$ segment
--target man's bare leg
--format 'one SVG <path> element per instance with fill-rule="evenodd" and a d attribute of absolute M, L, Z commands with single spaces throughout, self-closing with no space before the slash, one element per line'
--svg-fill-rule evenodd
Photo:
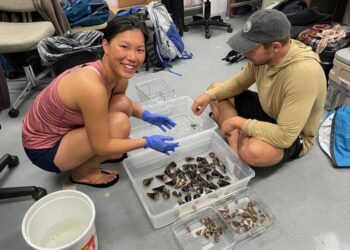
<path fill-rule="evenodd" d="M 225 120 L 234 116 L 237 116 L 237 112 L 234 106 L 231 101 L 227 100 L 222 100 L 224 101 L 212 101 L 210 104 L 213 114 L 213 118 L 218 124 L 220 128 L 222 126 L 221 125 Z M 230 136 L 228 137 L 227 138 L 229 144 L 234 152 L 238 154 L 238 146 L 240 134 L 240 130 L 236 129 L 232 131 Z"/>
<path fill-rule="evenodd" d="M 273 146 L 263 141 L 257 140 L 253 138 L 246 136 L 242 135 L 238 129 L 234 129 L 231 133 L 227 138 L 229 144 L 233 151 L 237 153 L 242 160 L 248 164 L 255 167 L 265 167 L 272 166 L 280 162 L 283 158 L 284 150 Z M 211 107 L 213 114 L 213 118 L 217 123 L 221 127 L 222 122 L 229 118 L 238 115 L 236 110 L 232 102 L 228 100 L 221 101 L 211 101 Z"/>
<path fill-rule="evenodd" d="M 242 160 L 248 164 L 254 167 L 268 167 L 273 166 L 280 162 L 283 158 L 284 154 L 284 150 L 280 148 L 275 147 L 270 144 L 263 141 L 259 140 L 246 136 L 242 136 L 239 143 L 240 147 L 239 148 L 239 155 Z"/>

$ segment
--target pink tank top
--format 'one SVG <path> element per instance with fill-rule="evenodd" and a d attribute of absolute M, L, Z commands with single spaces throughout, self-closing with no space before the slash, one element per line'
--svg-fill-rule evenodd
<path fill-rule="evenodd" d="M 106 78 L 101 64 L 99 60 L 93 62 L 77 66 L 71 69 L 65 71 L 53 80 L 45 89 L 40 92 L 24 118 L 22 124 L 22 136 L 23 146 L 30 149 L 41 149 L 50 148 L 64 135 L 72 129 L 84 126 L 84 120 L 81 112 L 72 110 L 68 108 L 63 104 L 58 95 L 57 88 L 59 82 L 65 75 L 73 71 L 78 70 L 85 65 L 94 67 L 99 73 L 104 84 L 106 84 Z"/>

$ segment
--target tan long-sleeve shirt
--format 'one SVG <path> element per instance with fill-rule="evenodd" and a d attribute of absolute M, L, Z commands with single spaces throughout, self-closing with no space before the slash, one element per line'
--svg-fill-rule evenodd
<path fill-rule="evenodd" d="M 272 67 L 265 65 L 256 66 L 250 62 L 243 68 L 241 72 L 225 81 L 219 87 L 206 91 L 213 100 L 221 100 L 232 97 L 240 93 L 249 88 L 252 84 L 256 83 L 259 99 L 263 109 L 270 117 L 276 120 L 277 124 L 248 119 L 242 128 L 245 134 L 249 136 L 266 142 L 278 148 L 289 148 L 300 134 L 304 142 L 303 150 L 301 151 L 300 156 L 305 155 L 314 143 L 316 137 L 324 106 L 326 94 L 326 80 L 325 75 L 319 63 L 319 59 L 317 54 L 312 52 L 311 48 L 293 39 L 291 46 L 288 52 L 280 63 Z"/>

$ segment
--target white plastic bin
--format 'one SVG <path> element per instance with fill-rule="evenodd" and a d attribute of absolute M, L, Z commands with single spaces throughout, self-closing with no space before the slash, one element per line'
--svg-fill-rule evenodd
<path fill-rule="evenodd" d="M 150 124 L 139 119 L 134 118 L 130 118 L 131 128 L 132 128 L 130 138 L 141 138 L 145 136 L 156 135 L 165 135 L 172 136 L 176 140 L 189 136 L 203 132 L 217 129 L 218 125 L 209 117 L 208 111 L 206 111 L 200 116 L 195 116 L 192 111 L 191 108 L 193 101 L 189 96 L 183 96 L 161 102 L 159 102 L 144 106 L 149 111 L 165 115 L 172 119 L 177 125 L 173 128 L 164 132 L 158 127 Z M 129 156 L 134 155 L 145 150 L 139 149 L 128 153 Z"/>
<path fill-rule="evenodd" d="M 212 131 L 208 131 L 203 133 L 193 135 L 179 140 L 180 146 L 175 152 L 168 156 L 153 150 L 145 150 L 129 157 L 123 161 L 123 165 L 144 208 L 152 224 L 156 228 L 160 228 L 177 220 L 181 217 L 203 207 L 207 206 L 229 194 L 236 190 L 246 187 L 248 183 L 255 174 L 253 170 L 247 165 L 242 163 L 238 157 L 218 134 Z M 200 198 L 194 199 L 181 205 L 178 204 L 178 199 L 172 195 L 174 188 L 169 186 L 170 192 L 170 200 L 159 199 L 155 201 L 148 197 L 147 193 L 152 192 L 152 188 L 157 187 L 165 183 L 154 176 L 163 174 L 166 167 L 173 161 L 180 167 L 185 163 L 184 157 L 189 156 L 195 157 L 199 156 L 204 157 L 211 152 L 214 152 L 220 160 L 226 167 L 226 175 L 230 177 L 229 185 L 218 189 L 210 193 L 202 195 Z M 145 187 L 143 183 L 144 179 L 154 177 L 150 186 Z"/>

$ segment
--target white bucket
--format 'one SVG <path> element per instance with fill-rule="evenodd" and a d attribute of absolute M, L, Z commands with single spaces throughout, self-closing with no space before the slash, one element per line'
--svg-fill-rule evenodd
<path fill-rule="evenodd" d="M 25 215 L 22 224 L 22 234 L 30 249 L 43 250 L 54 249 L 61 250 L 65 249 L 74 250 L 94 250 L 98 249 L 98 244 L 95 225 L 95 208 L 91 199 L 82 192 L 74 190 L 62 190 L 50 194 L 44 197 L 32 205 Z"/>

